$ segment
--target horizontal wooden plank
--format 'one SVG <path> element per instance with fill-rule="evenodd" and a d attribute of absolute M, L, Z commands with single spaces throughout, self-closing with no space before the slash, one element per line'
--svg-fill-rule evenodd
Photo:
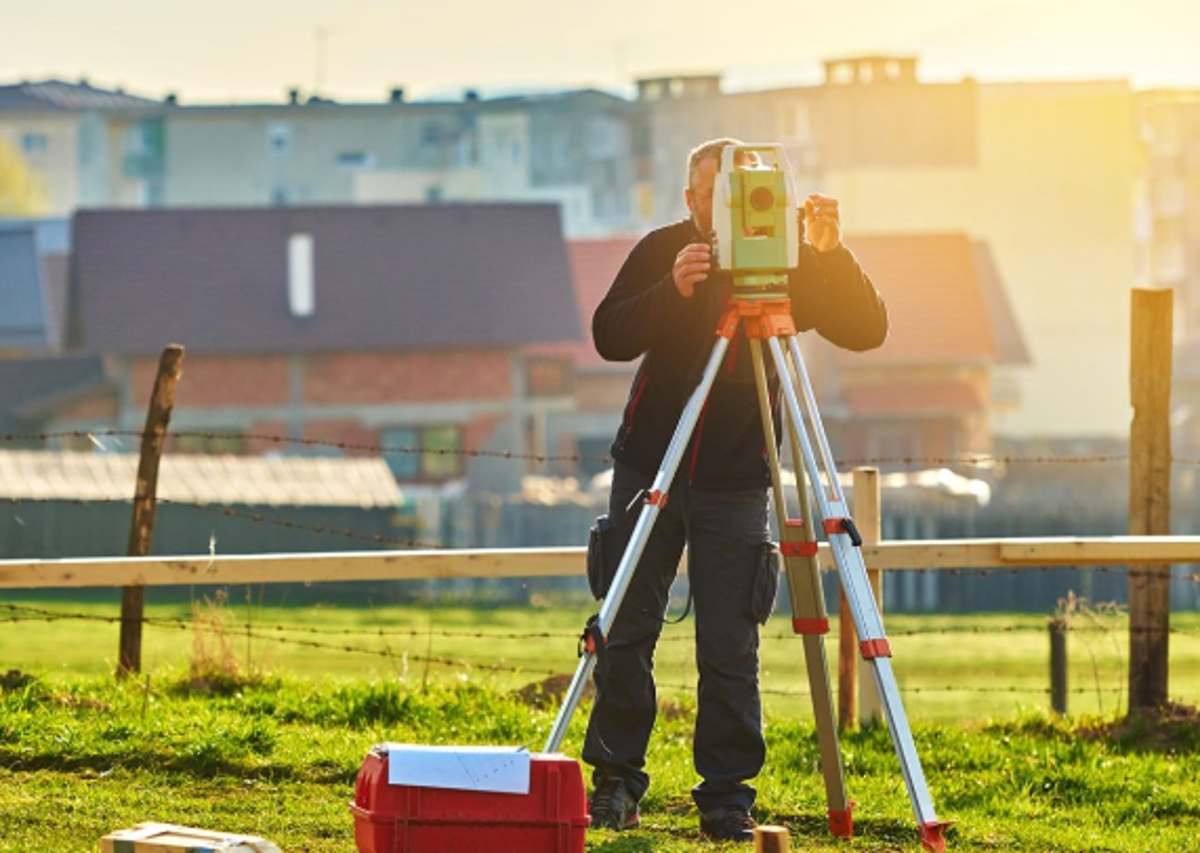
<path fill-rule="evenodd" d="M 30 561 L 0 561 L 0 588 L 48 588 L 347 581 L 580 576 L 584 572 L 585 548 L 477 549 L 351 552 L 187 557 L 100 558 Z M 1106 538 L 1046 538 L 896 541 L 862 548 L 867 566 L 889 570 L 936 570 L 1007 567 L 1126 565 L 1159 565 L 1175 563 L 1200 563 L 1200 537 L 1114 537 Z M 825 571 L 833 568 L 828 545 L 820 545 L 820 560 Z"/>
<path fill-rule="evenodd" d="M 557 577 L 584 574 L 585 548 L 544 548 L 540 549 L 389 551 L 187 557 L 101 558 L 36 561 L 0 561 L 0 588 L 49 588 L 301 582 L 322 582 L 459 578 Z"/>

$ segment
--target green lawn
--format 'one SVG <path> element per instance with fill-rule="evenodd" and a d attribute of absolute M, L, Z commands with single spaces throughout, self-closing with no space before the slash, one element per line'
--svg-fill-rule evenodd
<path fill-rule="evenodd" d="M 199 695 L 182 689 L 179 675 L 160 674 L 147 693 L 142 682 L 115 683 L 110 678 L 10 680 L 0 699 L 0 851 L 71 853 L 95 850 L 102 834 L 150 819 L 267 836 L 288 852 L 353 852 L 353 820 L 348 811 L 355 773 L 370 746 L 381 741 L 541 746 L 555 710 L 530 708 L 507 693 L 470 681 L 421 685 L 412 678 L 269 679 L 218 695 Z M 1193 850 L 1200 833 L 1200 732 L 1195 721 L 1120 733 L 1096 718 L 1062 722 L 1031 712 L 1019 717 L 962 724 L 915 723 L 915 737 L 940 817 L 956 820 L 948 849 L 1013 853 Z M 794 851 L 918 851 L 913 819 L 887 735 L 880 728 L 846 734 L 842 740 L 848 790 L 856 802 L 856 839 L 846 844 L 828 837 L 813 731 L 808 722 L 771 718 L 768 725 L 769 761 L 759 783 L 758 819 L 789 826 Z M 643 828 L 627 834 L 589 831 L 586 848 L 597 853 L 640 853 L 732 849 L 699 841 L 690 797 L 692 705 L 684 701 L 660 720 L 648 765 L 655 781 L 643 808 Z M 583 714 L 579 714 L 563 748 L 577 756 Z"/>

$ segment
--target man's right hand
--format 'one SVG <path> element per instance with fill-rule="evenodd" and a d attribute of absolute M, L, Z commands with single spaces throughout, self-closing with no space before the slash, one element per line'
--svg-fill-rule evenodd
<path fill-rule="evenodd" d="M 673 278 L 675 286 L 682 297 L 691 298 L 694 293 L 696 284 L 706 279 L 711 263 L 711 250 L 709 245 L 702 243 L 693 243 L 684 247 L 678 254 L 673 267 Z"/>

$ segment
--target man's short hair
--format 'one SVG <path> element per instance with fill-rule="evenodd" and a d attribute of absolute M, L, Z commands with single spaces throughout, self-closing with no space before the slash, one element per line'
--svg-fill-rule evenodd
<path fill-rule="evenodd" d="M 689 154 L 687 169 L 687 188 L 694 189 L 694 178 L 698 167 L 701 162 L 710 158 L 720 159 L 722 150 L 729 145 L 736 145 L 745 144 L 740 140 L 728 137 L 724 137 L 707 141 L 695 147 Z"/>

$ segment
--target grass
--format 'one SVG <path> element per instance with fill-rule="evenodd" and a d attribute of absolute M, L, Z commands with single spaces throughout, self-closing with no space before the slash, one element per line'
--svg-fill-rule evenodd
<path fill-rule="evenodd" d="M 348 811 L 355 774 L 369 746 L 381 742 L 540 745 L 556 710 L 526 707 L 511 693 L 468 676 L 426 685 L 393 677 L 347 681 L 262 677 L 220 693 L 196 694 L 188 672 L 162 673 L 147 692 L 144 683 L 98 679 L 8 679 L 0 700 L 0 851 L 69 853 L 95 850 L 102 834 L 149 819 L 266 836 L 289 852 L 354 851 L 352 818 Z M 1030 712 L 1014 718 L 963 725 L 917 723 L 914 732 L 939 814 L 957 821 L 949 836 L 952 851 L 1174 851 L 1192 849 L 1200 832 L 1200 729 L 1195 721 L 1122 727 L 1112 719 L 1080 718 L 1064 721 Z M 879 728 L 847 733 L 842 742 L 849 792 L 860 804 L 855 813 L 857 836 L 851 843 L 833 842 L 825 829 L 824 802 L 813 729 L 805 720 L 768 719 L 769 763 L 759 781 L 758 819 L 789 826 L 794 849 L 822 851 L 919 851 L 911 813 L 888 737 Z M 643 829 L 623 834 L 589 830 L 586 850 L 607 853 L 746 849 L 700 842 L 690 801 L 692 705 L 684 701 L 657 728 L 648 766 L 655 781 L 643 808 Z M 577 715 L 563 751 L 577 756 L 583 713 Z"/>

